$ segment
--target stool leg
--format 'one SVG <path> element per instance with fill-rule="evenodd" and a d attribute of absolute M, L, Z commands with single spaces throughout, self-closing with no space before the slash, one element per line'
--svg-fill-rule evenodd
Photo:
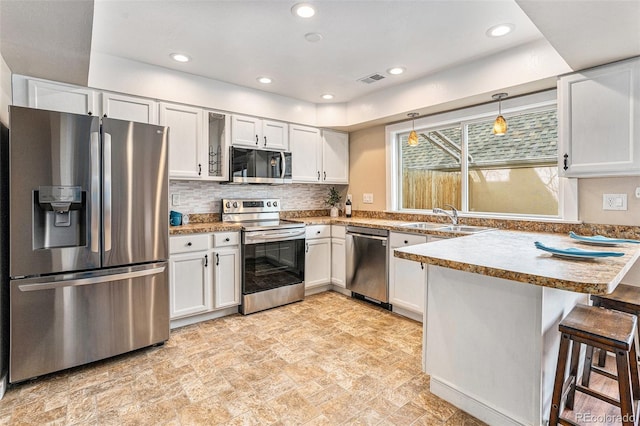
<path fill-rule="evenodd" d="M 620 406 L 623 426 L 633 426 L 634 424 L 633 401 L 632 403 L 630 376 L 630 370 L 628 360 L 629 353 L 621 350 L 617 350 L 616 355 L 617 373 L 619 386 L 620 402 Z"/>
<path fill-rule="evenodd" d="M 592 365 L 592 361 L 594 350 L 594 346 L 587 345 L 583 370 L 582 382 L 582 386 L 589 387 Z"/>
<path fill-rule="evenodd" d="M 633 400 L 637 400 L 640 399 L 640 383 L 638 367 L 637 358 L 637 354 L 635 341 L 632 341 L 632 343 L 629 355 L 629 364 L 631 375 L 631 382 L 633 393 Z"/>
<path fill-rule="evenodd" d="M 572 384 L 568 393 L 565 405 L 568 410 L 573 410 L 574 406 L 575 393 L 576 389 L 577 381 L 577 374 L 579 362 L 581 343 L 573 341 L 571 352 L 571 359 L 569 375 L 569 379 L 574 378 Z"/>
<path fill-rule="evenodd" d="M 606 357 L 607 353 L 606 350 L 602 349 L 599 350 L 598 366 L 601 367 L 605 367 L 606 361 Z"/>
<path fill-rule="evenodd" d="M 557 426 L 559 418 L 563 385 L 570 340 L 569 335 L 563 333 L 561 336 L 556 372 L 552 397 L 549 426 Z"/>

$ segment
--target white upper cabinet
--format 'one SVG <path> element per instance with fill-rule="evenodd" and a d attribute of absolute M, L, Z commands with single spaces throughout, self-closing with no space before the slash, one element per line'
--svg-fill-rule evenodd
<path fill-rule="evenodd" d="M 254 117 L 237 115 L 232 115 L 232 144 L 235 146 L 241 146 L 259 149 L 288 150 L 289 146 L 288 133 L 288 124 L 286 123 L 262 119 Z"/>
<path fill-rule="evenodd" d="M 158 124 L 157 102 L 148 99 L 109 93 L 102 93 L 102 114 L 110 118 L 153 124 Z"/>
<path fill-rule="evenodd" d="M 282 150 L 285 151 L 289 149 L 288 123 L 266 120 L 262 120 L 262 147 L 266 149 Z"/>
<path fill-rule="evenodd" d="M 568 177 L 583 177 L 630 175 L 640 175 L 640 57 L 561 77 L 558 84 L 559 144 L 559 165 L 560 173 Z"/>
<path fill-rule="evenodd" d="M 348 184 L 349 158 L 348 134 L 329 130 L 323 130 L 322 135 L 318 129 L 304 126 L 290 125 L 290 144 L 292 155 L 292 182 L 302 182 L 344 184 Z"/>
<path fill-rule="evenodd" d="M 320 182 L 321 156 L 321 141 L 319 129 L 315 128 L 291 124 L 289 127 L 289 133 L 290 147 L 292 155 L 292 180 L 295 182 L 311 182 L 316 183 Z"/>
<path fill-rule="evenodd" d="M 169 126 L 169 177 L 174 178 L 198 179 L 207 174 L 208 165 L 204 160 L 202 136 L 202 125 L 203 109 L 168 103 L 160 103 L 160 125 Z"/>
<path fill-rule="evenodd" d="M 33 108 L 65 112 L 79 114 L 86 114 L 99 115 L 96 99 L 96 93 L 91 89 L 64 84 L 30 79 L 27 81 L 28 101 L 28 106 Z"/>
<path fill-rule="evenodd" d="M 342 184 L 347 184 L 349 179 L 349 155 L 348 134 L 344 133 L 327 130 L 323 130 L 322 159 L 323 166 L 322 179 L 323 183 Z"/>

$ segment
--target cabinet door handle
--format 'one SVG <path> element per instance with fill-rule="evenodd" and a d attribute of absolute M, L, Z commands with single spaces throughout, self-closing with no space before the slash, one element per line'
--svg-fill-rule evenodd
<path fill-rule="evenodd" d="M 421 262 L 420 265 L 421 265 L 421 269 L 424 270 L 424 263 Z"/>
<path fill-rule="evenodd" d="M 324 173 L 324 179 L 326 182 L 326 171 L 322 172 Z"/>
<path fill-rule="evenodd" d="M 187 245 L 189 247 L 193 246 L 192 245 L 192 242 L 188 242 Z"/>
<path fill-rule="evenodd" d="M 305 252 L 307 252 L 308 254 L 309 250 L 309 244 L 307 243 L 305 243 L 306 247 Z"/>
<path fill-rule="evenodd" d="M 568 154 L 565 153 L 563 157 L 564 159 L 563 169 L 566 171 L 568 168 Z"/>
<path fill-rule="evenodd" d="M 219 255 L 220 254 L 216 253 L 216 266 L 220 265 L 219 264 Z"/>
<path fill-rule="evenodd" d="M 205 255 L 204 260 L 205 258 L 205 262 L 204 266 L 207 267 L 208 267 L 208 255 Z"/>
<path fill-rule="evenodd" d="M 259 143 L 259 137 L 256 133 L 256 145 L 260 144 Z"/>
<path fill-rule="evenodd" d="M 199 172 L 198 170 L 198 175 L 201 176 L 201 174 L 202 168 L 200 163 L 198 164 L 198 168 Z"/>
<path fill-rule="evenodd" d="M 268 137 L 264 136 L 264 145 L 266 148 L 267 144 L 267 138 Z"/>
<path fill-rule="evenodd" d="M 320 171 L 317 172 L 318 174 L 317 180 L 320 181 Z"/>

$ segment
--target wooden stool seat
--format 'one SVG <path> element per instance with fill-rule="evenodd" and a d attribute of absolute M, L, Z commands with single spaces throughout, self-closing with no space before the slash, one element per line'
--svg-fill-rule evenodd
<path fill-rule="evenodd" d="M 559 416 L 562 403 L 566 395 L 565 407 L 573 411 L 575 392 L 578 391 L 621 408 L 622 425 L 629 426 L 637 424 L 635 420 L 638 410 L 635 401 L 640 400 L 640 382 L 636 361 L 636 351 L 634 337 L 637 331 L 637 316 L 626 313 L 587 305 L 576 305 L 573 309 L 561 322 L 559 326 L 561 337 L 550 415 L 550 425 L 565 424 L 576 424 Z M 585 369 L 582 385 L 578 384 L 577 379 L 581 345 L 587 345 L 587 353 L 595 347 L 615 353 L 617 366 L 617 376 L 606 372 L 607 376 L 618 381 L 620 399 L 617 400 L 588 387 L 588 376 L 585 383 L 585 374 L 589 375 L 593 369 Z M 564 380 L 566 366 L 569 353 L 571 359 L 568 378 Z M 601 373 L 594 368 L 594 372 Z"/>
<path fill-rule="evenodd" d="M 605 295 L 592 295 L 591 298 L 594 306 L 602 307 L 628 313 L 636 316 L 640 319 L 640 287 L 623 284 L 619 284 L 612 293 Z M 598 366 L 605 367 L 607 351 L 602 350 L 599 352 Z M 640 327 L 638 330 L 640 339 Z"/>

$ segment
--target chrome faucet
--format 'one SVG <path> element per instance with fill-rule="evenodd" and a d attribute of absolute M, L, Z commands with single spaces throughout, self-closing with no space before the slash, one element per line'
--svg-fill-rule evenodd
<path fill-rule="evenodd" d="M 451 208 L 452 209 L 452 213 L 450 213 L 440 208 L 433 208 L 432 211 L 435 214 L 443 214 L 447 216 L 451 219 L 453 225 L 457 225 L 458 223 L 458 212 L 457 210 L 454 206 L 447 204 L 444 205 L 447 206 Z"/>

